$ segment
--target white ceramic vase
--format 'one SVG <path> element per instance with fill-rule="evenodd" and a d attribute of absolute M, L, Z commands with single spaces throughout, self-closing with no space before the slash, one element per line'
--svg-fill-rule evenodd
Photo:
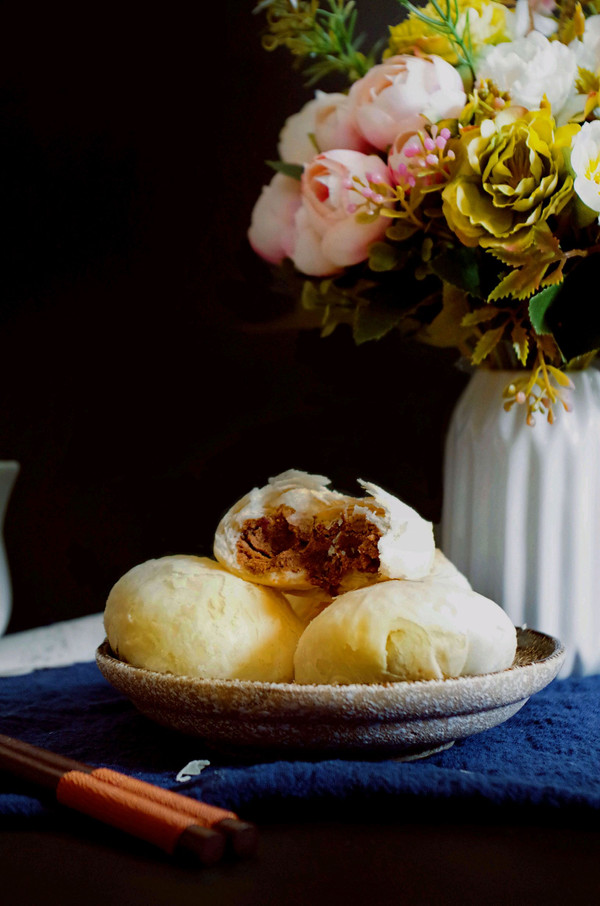
<path fill-rule="evenodd" d="M 4 634 L 10 618 L 12 606 L 12 594 L 10 576 L 3 536 L 4 518 L 8 502 L 19 468 L 19 464 L 13 461 L 0 461 L 0 635 Z"/>
<path fill-rule="evenodd" d="M 503 409 L 502 390 L 511 381 L 511 371 L 476 371 L 454 409 L 446 442 L 441 546 L 445 554 L 469 579 L 474 589 L 501 604 L 517 626 L 525 625 L 559 638 L 568 649 L 561 676 L 600 673 L 600 371 L 591 368 L 569 374 L 575 386 L 571 396 L 573 411 L 568 413 L 558 406 L 553 426 L 539 416 L 534 427 L 526 426 L 524 407 L 515 404 L 508 413 Z"/>

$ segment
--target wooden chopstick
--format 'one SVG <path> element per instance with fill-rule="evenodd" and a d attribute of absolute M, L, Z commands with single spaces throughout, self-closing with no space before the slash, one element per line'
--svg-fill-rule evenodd
<path fill-rule="evenodd" d="M 236 814 L 106 768 L 96 768 L 7 736 L 0 734 L 0 768 L 27 781 L 54 791 L 58 802 L 150 842 L 170 853 L 181 850 L 193 853 L 203 864 L 213 864 L 221 859 L 228 845 L 236 855 L 248 855 L 256 850 L 257 830 L 254 825 L 240 820 Z"/>

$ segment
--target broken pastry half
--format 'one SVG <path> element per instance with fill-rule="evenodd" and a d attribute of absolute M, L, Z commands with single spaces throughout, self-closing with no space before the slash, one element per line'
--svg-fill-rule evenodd
<path fill-rule="evenodd" d="M 375 485 L 358 479 L 367 496 L 354 497 L 330 489 L 328 478 L 291 469 L 270 479 L 265 487 L 255 488 L 232 506 L 219 523 L 215 536 L 214 553 L 217 560 L 238 576 L 256 583 L 277 588 L 287 593 L 319 589 L 331 596 L 386 579 L 421 579 L 432 570 L 435 550 L 432 526 L 407 505 Z"/>

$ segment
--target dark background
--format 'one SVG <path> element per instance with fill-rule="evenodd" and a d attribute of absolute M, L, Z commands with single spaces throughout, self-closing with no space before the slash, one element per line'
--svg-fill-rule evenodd
<path fill-rule="evenodd" d="M 245 235 L 254 201 L 272 174 L 263 161 L 274 158 L 282 122 L 312 97 L 284 49 L 268 55 L 259 44 L 264 18 L 252 15 L 253 2 L 177 3 L 155 8 L 139 1 L 83 5 L 61 0 L 52 3 L 0 4 L 1 116 L 0 215 L 4 222 L 0 315 L 0 459 L 15 459 L 22 465 L 6 517 L 4 532 L 13 583 L 12 631 L 100 611 L 111 586 L 129 567 L 148 558 L 176 552 L 209 554 L 218 518 L 240 495 L 283 469 L 298 468 L 328 475 L 341 490 L 356 491 L 356 477 L 369 479 L 400 495 L 436 523 L 441 512 L 443 439 L 449 413 L 467 378 L 454 367 L 455 354 L 404 344 L 395 336 L 356 348 L 346 327 L 323 340 L 318 331 L 283 328 L 272 321 L 284 299 L 272 291 L 270 269 L 249 250 Z M 397 2 L 359 3 L 360 26 L 375 39 L 400 15 Z"/>

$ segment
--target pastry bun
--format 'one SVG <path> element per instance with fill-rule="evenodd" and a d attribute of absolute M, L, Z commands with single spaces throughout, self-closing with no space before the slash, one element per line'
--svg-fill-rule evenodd
<path fill-rule="evenodd" d="M 104 623 L 109 644 L 117 656 L 135 666 L 163 673 L 212 678 L 281 682 L 291 681 L 293 677 L 293 654 L 303 626 L 280 593 L 247 582 L 229 573 L 212 560 L 193 556 L 177 555 L 148 561 L 136 566 L 119 579 L 109 594 L 104 613 Z"/>
<path fill-rule="evenodd" d="M 329 489 L 330 479 L 291 469 L 271 479 L 264 488 L 255 488 L 230 508 L 217 527 L 214 544 L 214 557 L 230 570 L 245 579 L 290 593 L 320 588 L 331 596 L 384 579 L 397 578 L 418 579 L 427 575 L 433 566 L 434 548 L 432 524 L 425 521 L 410 507 L 375 485 L 359 480 L 368 496 L 356 498 Z"/>
<path fill-rule="evenodd" d="M 506 613 L 492 601 L 472 591 L 447 582 L 424 580 L 418 582 L 391 580 L 343 594 L 311 621 L 302 634 L 295 655 L 295 680 L 303 684 L 383 683 L 400 681 L 439 679 L 500 671 L 512 665 L 516 650 L 516 631 Z"/>

